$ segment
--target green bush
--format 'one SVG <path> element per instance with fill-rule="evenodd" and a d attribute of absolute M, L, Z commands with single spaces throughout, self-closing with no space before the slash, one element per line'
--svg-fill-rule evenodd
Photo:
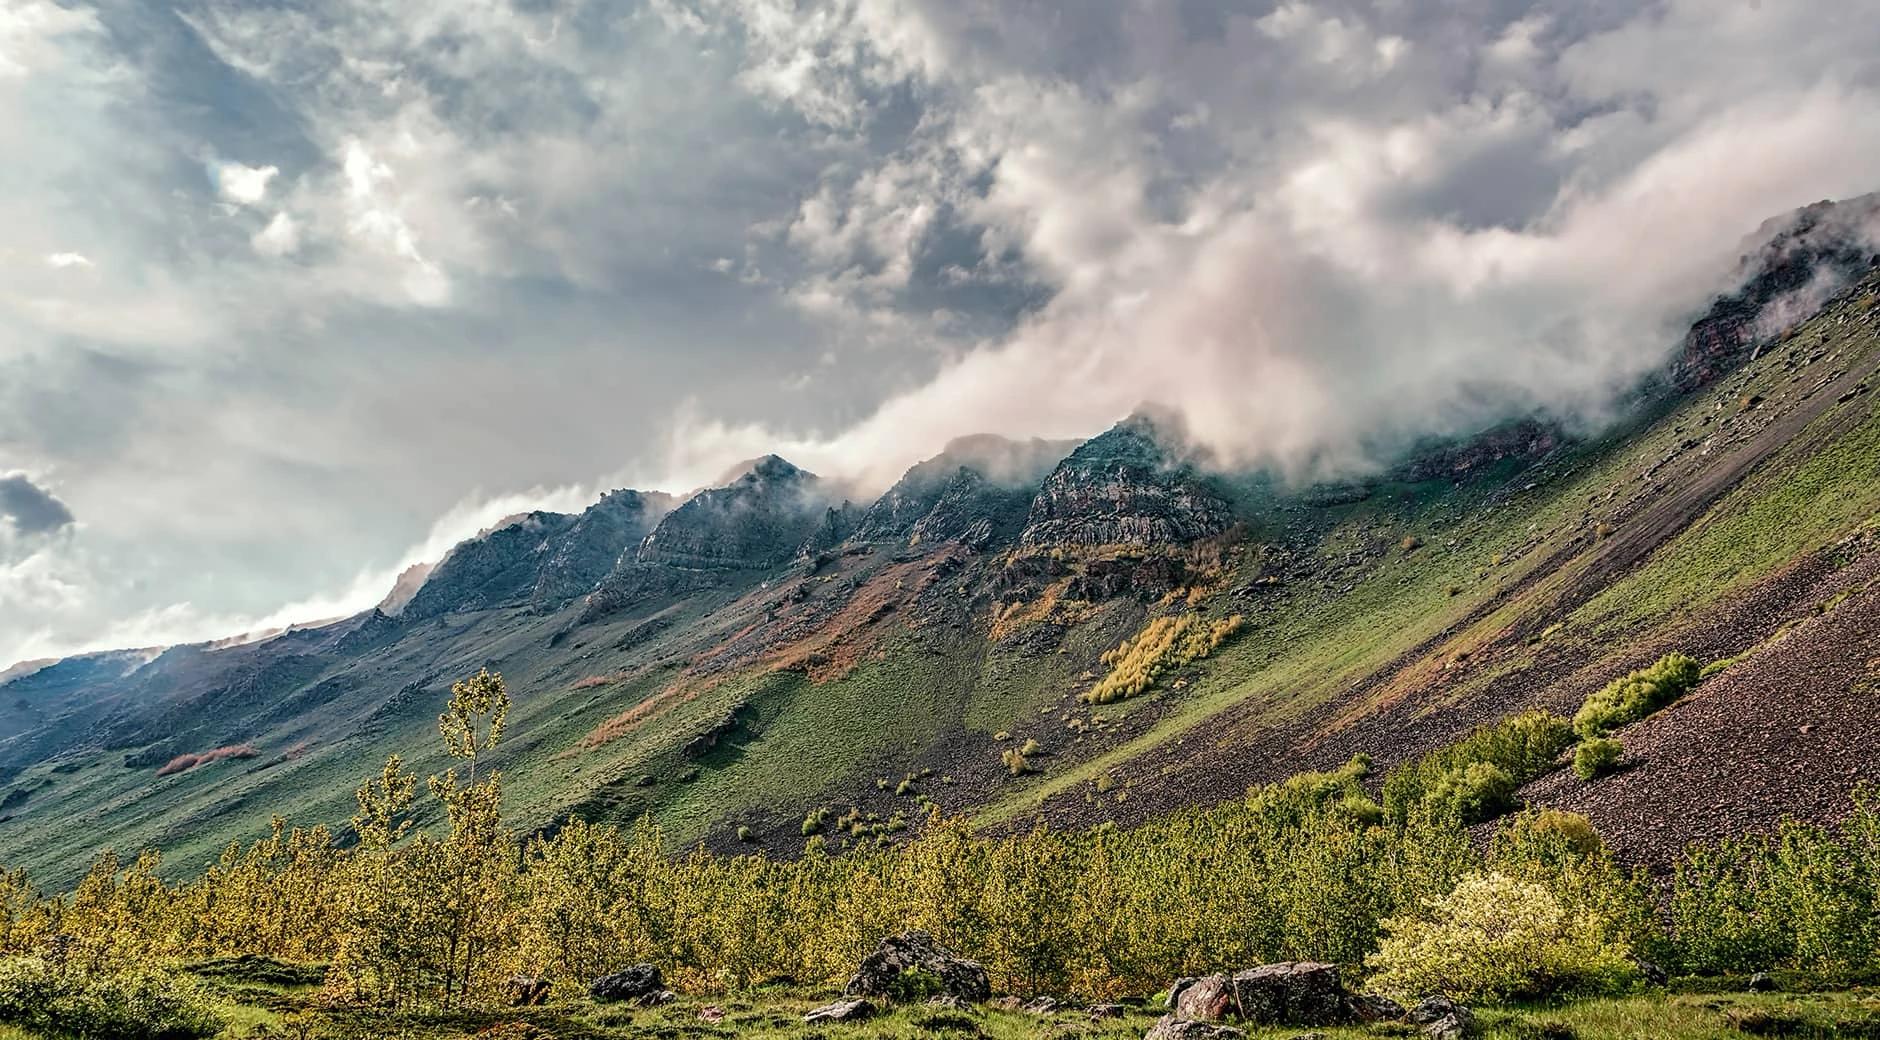
<path fill-rule="evenodd" d="M 33 956 L 0 960 L 0 1020 L 38 1030 L 96 1040 L 194 1040 L 216 1034 L 223 1027 L 200 983 L 183 976 L 143 969 L 93 974 L 68 965 L 54 965 Z"/>
<path fill-rule="evenodd" d="M 1442 776 L 1428 794 L 1426 802 L 1434 811 L 1451 815 L 1465 824 L 1479 823 L 1505 813 L 1515 805 L 1515 793 L 1519 786 L 1513 775 L 1498 765 L 1485 761 L 1475 761 L 1455 768 Z"/>
<path fill-rule="evenodd" d="M 1635 671 L 1614 681 L 1588 697 L 1574 718 L 1574 728 L 1584 737 L 1597 737 L 1626 724 L 1642 719 L 1668 705 L 1696 684 L 1702 675 L 1702 667 L 1694 658 L 1678 653 L 1666 655 L 1649 667 Z"/>
<path fill-rule="evenodd" d="M 1635 977 L 1629 948 L 1606 937 L 1607 925 L 1584 912 L 1570 914 L 1545 886 L 1496 873 L 1464 877 L 1449 894 L 1430 901 L 1421 915 L 1396 917 L 1383 921 L 1384 938 L 1366 963 L 1375 972 L 1369 983 L 1376 990 L 1412 999 L 1439 992 L 1466 1002 L 1504 1002 L 1564 995 L 1583 995 L 1616 991 Z"/>
<path fill-rule="evenodd" d="M 1432 797 L 1438 787 L 1446 787 L 1445 797 L 1453 799 L 1458 785 L 1466 782 L 1467 767 L 1473 763 L 1489 763 L 1506 773 L 1514 783 L 1508 793 L 1550 769 L 1558 756 L 1574 742 L 1573 728 L 1564 718 L 1545 711 L 1528 711 L 1478 729 L 1456 743 L 1427 754 L 1394 770 L 1383 785 L 1383 805 L 1391 817 L 1402 820 Z M 1487 782 L 1488 774 L 1479 774 L 1476 782 Z"/>
<path fill-rule="evenodd" d="M 1623 755 L 1623 747 L 1619 741 L 1602 737 L 1594 737 L 1583 740 L 1576 750 L 1574 758 L 1574 771 L 1582 780 L 1590 781 L 1613 772 L 1617 767 Z"/>

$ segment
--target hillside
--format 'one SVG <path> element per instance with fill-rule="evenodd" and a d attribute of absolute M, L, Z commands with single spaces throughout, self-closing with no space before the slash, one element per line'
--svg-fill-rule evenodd
<path fill-rule="evenodd" d="M 849 502 L 834 482 L 769 455 L 691 499 L 617 491 L 578 515 L 530 512 L 464 543 L 375 611 L 255 642 L 88 655 L 17 673 L 0 687 L 12 710 L 0 726 L 0 859 L 53 886 L 71 881 L 99 848 L 161 848 L 169 871 L 194 873 L 228 841 L 264 834 L 270 814 L 343 825 L 358 781 L 395 751 L 420 773 L 440 770 L 435 717 L 450 682 L 485 666 L 503 672 L 516 701 L 497 763 L 522 826 L 548 829 L 569 815 L 624 822 L 650 812 L 678 842 L 795 851 L 811 811 L 917 824 L 927 803 L 993 827 L 1135 821 L 1366 751 L 1384 768 L 1534 704 L 1570 712 L 1591 690 L 1674 649 L 1729 665 L 1674 707 L 1623 732 L 1627 769 L 1588 785 L 1561 771 L 1530 784 L 1528 799 L 1588 813 L 1624 855 L 1659 864 L 1689 839 L 1768 826 L 1781 813 L 1834 817 L 1858 780 L 1880 778 L 1871 701 L 1880 673 L 1880 419 L 1871 389 L 1880 360 L 1880 275 L 1843 235 L 1843 210 L 1814 207 L 1763 228 L 1738 284 L 1697 321 L 1663 380 L 1637 390 L 1628 417 L 1592 436 L 1524 417 L 1460 443 L 1419 446 L 1386 473 L 1338 484 L 1293 486 L 1269 475 L 1213 472 L 1170 419 L 1139 414 L 1079 445 L 972 438 L 951 445 L 872 503 Z M 1105 682 L 1112 667 L 1139 669 L 1147 684 Z M 1825 270 L 1840 288 L 1807 300 Z"/>

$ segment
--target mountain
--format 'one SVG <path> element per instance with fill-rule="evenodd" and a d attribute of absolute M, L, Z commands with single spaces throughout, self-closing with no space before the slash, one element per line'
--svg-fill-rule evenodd
<path fill-rule="evenodd" d="M 1270 474 L 1220 472 L 1164 414 L 1136 414 L 1080 443 L 964 438 L 917 466 L 873 502 L 771 455 L 686 498 L 617 490 L 578 515 L 536 512 L 511 518 L 408 574 L 377 610 L 252 641 L 89 655 L 16 670 L 0 686 L 0 859 L 53 886 L 69 882 L 99 847 L 163 849 L 167 872 L 194 873 L 228 841 L 262 834 L 272 813 L 344 827 L 356 784 L 394 751 L 421 773 L 445 769 L 434 722 L 452 681 L 486 666 L 503 672 L 516 699 L 497 759 L 518 825 L 654 816 L 674 843 L 796 852 L 805 815 L 819 809 L 917 825 L 929 803 L 992 828 L 1132 822 L 1366 752 L 1383 771 L 1486 722 L 1535 706 L 1570 713 L 1590 691 L 1673 650 L 1717 665 L 1688 698 L 1620 732 L 1626 768 L 1590 785 L 1560 770 L 1531 783 L 1524 798 L 1588 813 L 1634 861 L 1661 864 L 1684 839 L 1770 827 L 1784 810 L 1823 820 L 1843 810 L 1854 783 L 1880 778 L 1871 705 L 1880 653 L 1880 287 L 1858 201 L 1801 211 L 1758 232 L 1735 285 L 1700 314 L 1626 419 L 1580 438 L 1538 416 L 1519 416 L 1460 440 L 1409 446 L 1387 471 L 1335 485 L 1293 486 Z"/>

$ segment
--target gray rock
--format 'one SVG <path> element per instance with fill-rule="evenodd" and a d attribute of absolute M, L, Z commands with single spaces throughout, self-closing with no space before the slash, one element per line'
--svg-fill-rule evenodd
<path fill-rule="evenodd" d="M 839 1001 L 813 1009 L 804 1016 L 803 1023 L 810 1024 L 861 1021 L 872 1017 L 877 1011 L 876 1005 L 865 997 L 855 999 Z"/>
<path fill-rule="evenodd" d="M 982 1002 L 990 997 L 989 979 L 984 967 L 940 945 L 930 934 L 923 931 L 911 931 L 886 938 L 863 961 L 845 988 L 846 995 L 888 997 L 904 995 L 907 985 L 903 980 L 905 973 L 917 971 L 937 982 L 939 992 L 969 1002 Z"/>
<path fill-rule="evenodd" d="M 1145 1035 L 1145 1040 L 1245 1040 L 1245 1032 L 1234 1027 L 1212 1023 L 1181 1019 L 1170 1014 L 1158 1020 Z"/>
<path fill-rule="evenodd" d="M 1470 1009 L 1445 996 L 1437 995 L 1426 998 L 1410 1009 L 1404 1016 L 1404 1021 L 1420 1027 L 1423 1034 L 1431 1040 L 1459 1040 L 1473 1034 L 1475 1027 L 1474 1016 Z"/>
<path fill-rule="evenodd" d="M 1346 992 L 1335 965 L 1312 962 L 1284 962 L 1266 965 L 1238 973 L 1232 979 L 1233 994 L 1241 1016 L 1247 1022 L 1263 1025 L 1331 1026 L 1345 1023 L 1353 1017 Z"/>
<path fill-rule="evenodd" d="M 1773 978 L 1768 972 L 1756 972 L 1748 980 L 1747 989 L 1752 992 L 1774 992 L 1777 988 Z"/>
<path fill-rule="evenodd" d="M 1348 1003 L 1353 1016 L 1361 1022 L 1399 1021 L 1405 1017 L 1406 1010 L 1400 1003 L 1387 997 L 1371 994 L 1359 994 L 1351 996 Z"/>
<path fill-rule="evenodd" d="M 1091 1005 L 1085 1010 L 1092 1021 L 1122 1018 L 1125 1014 L 1125 1009 L 1123 1005 L 1114 1003 L 1101 1003 Z"/>
<path fill-rule="evenodd" d="M 1232 982 L 1227 976 L 1216 974 L 1185 981 L 1178 990 L 1172 990 L 1171 1010 L 1176 1018 L 1193 1021 L 1219 1021 L 1238 1014 Z"/>
<path fill-rule="evenodd" d="M 1022 1010 L 1033 1015 L 1047 1016 L 1055 1013 L 1060 1008 L 1060 1002 L 1054 998 L 1046 996 L 1042 996 L 1033 999 L 1023 1005 Z"/>
<path fill-rule="evenodd" d="M 589 986 L 590 996 L 597 1002 L 606 1003 L 630 1000 L 639 1000 L 664 990 L 663 978 L 659 969 L 650 963 L 640 963 L 611 974 L 594 979 Z"/>

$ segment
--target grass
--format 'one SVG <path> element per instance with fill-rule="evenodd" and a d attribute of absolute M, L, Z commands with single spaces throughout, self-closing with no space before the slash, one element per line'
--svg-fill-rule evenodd
<path fill-rule="evenodd" d="M 562 1001 L 540 1008 L 441 1013 L 398 1014 L 321 1006 L 313 990 L 281 990 L 245 1003 L 225 1000 L 221 1009 L 231 1026 L 220 1035 L 229 1040 L 254 1034 L 259 1025 L 280 1037 L 283 1019 L 310 1017 L 323 1040 L 358 1040 L 390 1036 L 419 1040 L 553 1036 L 629 1040 L 726 1037 L 933 1040 L 937 1037 L 1000 1040 L 1049 1040 L 1070 1036 L 1102 1040 L 1137 1040 L 1162 1012 L 1157 1006 L 1126 1006 L 1123 1017 L 1094 1020 L 1075 1003 L 1049 1016 L 987 1007 L 956 1011 L 923 1005 L 897 1006 L 863 1023 L 808 1028 L 800 1020 L 806 1010 L 836 998 L 832 993 L 784 989 L 685 997 L 667 1006 L 649 1009 L 593 1005 L 584 999 Z M 1859 990 L 1802 994 L 1672 994 L 1661 991 L 1559 1004 L 1476 1009 L 1482 1036 L 1491 1040 L 1536 1040 L 1568 1036 L 1580 1040 L 1739 1040 L 1755 1034 L 1803 1037 L 1880 1037 L 1880 994 Z M 1385 1024 L 1318 1029 L 1329 1040 L 1406 1036 L 1404 1026 Z M 1248 1029 L 1255 1040 L 1285 1040 L 1302 1034 L 1299 1026 Z M 0 1026 L 0 1040 L 59 1040 L 4 1026 Z"/>

